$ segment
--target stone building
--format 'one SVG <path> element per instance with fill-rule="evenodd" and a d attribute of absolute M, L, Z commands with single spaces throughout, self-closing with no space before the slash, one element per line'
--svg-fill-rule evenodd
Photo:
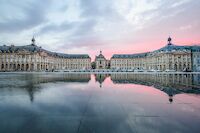
<path fill-rule="evenodd" d="M 200 71 L 200 46 L 195 45 L 193 46 L 179 46 L 171 43 L 171 39 L 169 36 L 167 45 L 157 50 L 151 52 L 136 54 L 114 54 L 110 60 L 106 60 L 101 51 L 99 55 L 95 59 L 95 63 L 96 69 L 107 69 L 112 68 L 110 69 L 139 70 L 156 70 L 165 71 L 169 70 L 178 71 Z M 33 37 L 31 45 L 19 46 L 13 46 L 15 45 L 8 46 L 4 45 L 0 47 L 0 71 L 45 71 L 62 70 L 85 69 L 91 69 L 91 58 L 86 54 L 69 54 L 59 53 L 48 51 L 40 47 L 35 44 L 35 40 Z"/>
<path fill-rule="evenodd" d="M 137 54 L 123 54 L 113 55 L 111 59 L 111 69 L 119 69 L 144 70 L 157 70 L 164 71 L 168 70 L 181 71 L 200 71 L 200 46 L 179 46 L 171 43 L 171 39 L 169 36 L 168 40 L 168 44 L 164 47 L 154 51 L 145 53 Z"/>
<path fill-rule="evenodd" d="M 45 70 L 51 71 L 55 70 L 76 69 L 90 69 L 91 67 L 91 58 L 86 54 L 67 54 L 52 52 L 46 50 L 42 48 L 37 46 L 35 43 L 35 39 L 33 38 L 32 40 L 32 44 L 24 46 L 13 46 L 15 45 L 7 46 L 6 45 L 0 46 L 0 71 L 47 71 Z"/>
<path fill-rule="evenodd" d="M 108 62 L 102 53 L 102 51 L 99 52 L 101 53 L 97 56 L 95 58 L 96 69 L 107 69 L 108 66 Z"/>

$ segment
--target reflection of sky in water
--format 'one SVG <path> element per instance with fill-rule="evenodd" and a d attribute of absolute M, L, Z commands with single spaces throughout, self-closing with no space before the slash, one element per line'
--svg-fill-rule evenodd
<path fill-rule="evenodd" d="M 123 133 L 130 132 L 167 132 L 196 132 L 200 131 L 199 122 L 200 124 L 200 102 L 199 75 L 144 75 L 117 74 L 109 75 L 70 74 L 46 73 L 42 74 L 36 73 L 25 73 L 21 74 L 17 73 L 0 73 L 0 133 L 9 132 L 26 132 L 71 132 L 83 132 L 87 133 L 94 132 L 100 133 L 105 132 Z"/>

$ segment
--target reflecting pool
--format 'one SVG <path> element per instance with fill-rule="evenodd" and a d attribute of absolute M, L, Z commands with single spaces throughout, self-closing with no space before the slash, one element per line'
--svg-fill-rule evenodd
<path fill-rule="evenodd" d="M 76 73 L 72 74 L 62 73 L 0 73 L 0 133 L 86 133 L 167 133 L 171 132 L 182 133 L 200 133 L 200 75 L 196 74 L 124 74 L 120 73 L 112 74 L 86 74 Z"/>

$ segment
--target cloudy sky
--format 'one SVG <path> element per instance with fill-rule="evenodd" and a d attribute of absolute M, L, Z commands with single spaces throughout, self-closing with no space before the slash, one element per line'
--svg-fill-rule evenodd
<path fill-rule="evenodd" d="M 28 45 L 33 35 L 35 36 L 37 45 L 41 46 L 48 50 L 69 53 L 88 53 L 93 58 L 102 50 L 104 55 L 109 58 L 115 53 L 134 53 L 150 51 L 157 49 L 166 45 L 166 41 L 169 34 L 173 39 L 173 43 L 180 45 L 200 44 L 200 0 L 0 0 L 0 44 L 15 45 Z"/>

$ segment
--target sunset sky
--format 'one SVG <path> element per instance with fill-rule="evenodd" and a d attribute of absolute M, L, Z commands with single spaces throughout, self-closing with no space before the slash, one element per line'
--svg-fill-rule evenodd
<path fill-rule="evenodd" d="M 129 54 L 151 51 L 157 49 L 166 45 L 168 36 L 170 35 L 174 44 L 181 45 L 187 45 L 196 44 L 200 45 L 200 0 L 0 0 L 0 45 L 6 44 L 7 45 L 28 45 L 33 35 L 35 36 L 37 45 L 41 46 L 46 49 L 51 51 L 78 54 L 89 54 L 94 59 L 95 55 L 99 54 L 99 51 L 102 50 L 104 55 L 109 59 L 114 54 L 120 53 Z"/>

